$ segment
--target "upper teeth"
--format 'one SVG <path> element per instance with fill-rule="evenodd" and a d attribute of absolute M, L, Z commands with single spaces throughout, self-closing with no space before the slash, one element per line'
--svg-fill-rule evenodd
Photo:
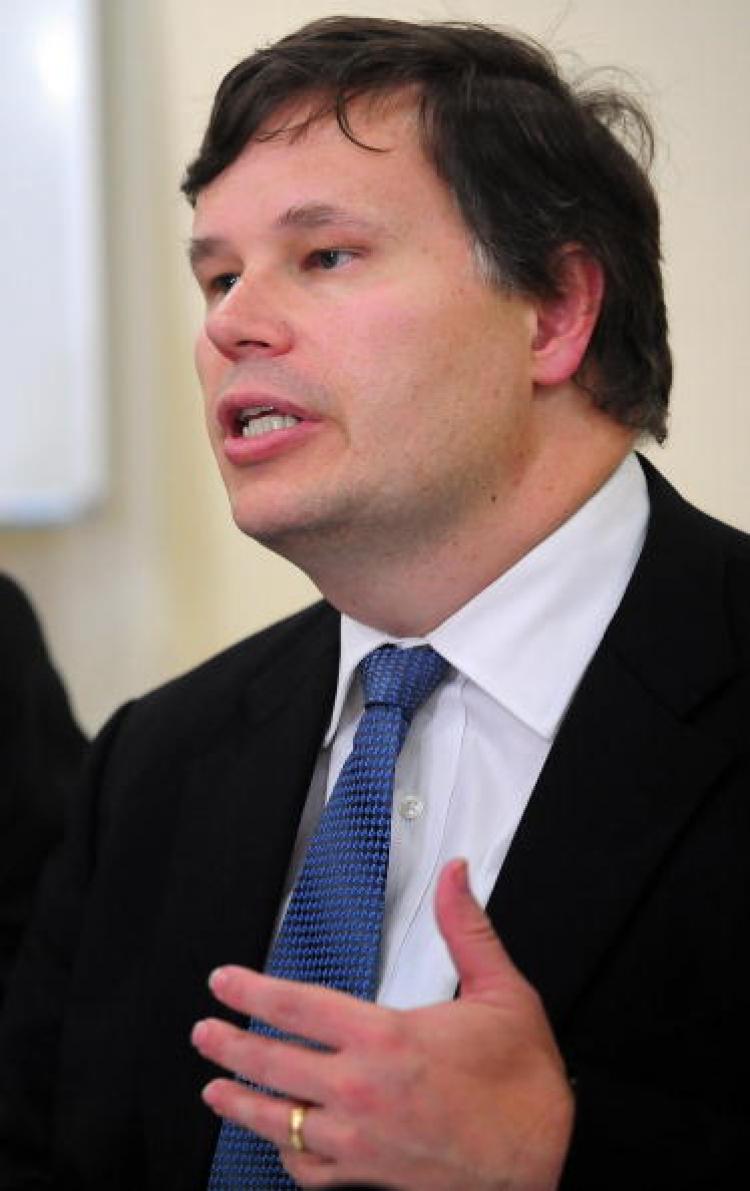
<path fill-rule="evenodd" d="M 239 426 L 243 437 L 255 437 L 269 432 L 291 428 L 301 420 L 296 416 L 279 414 L 272 405 L 243 410 L 238 417 Z"/>

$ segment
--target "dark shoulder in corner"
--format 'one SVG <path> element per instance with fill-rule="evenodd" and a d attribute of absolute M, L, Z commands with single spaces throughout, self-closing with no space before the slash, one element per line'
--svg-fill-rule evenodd
<path fill-rule="evenodd" d="M 217 725 L 237 716 L 244 716 L 255 691 L 271 691 L 281 675 L 297 675 L 299 683 L 312 671 L 327 669 L 335 677 L 338 664 L 339 636 L 339 615 L 330 605 L 321 601 L 233 645 L 187 672 L 134 701 L 128 708 L 122 730 L 125 737 L 135 739 L 148 750 L 149 739 L 163 748 L 165 726 L 175 747 L 200 748 L 214 738 Z"/>

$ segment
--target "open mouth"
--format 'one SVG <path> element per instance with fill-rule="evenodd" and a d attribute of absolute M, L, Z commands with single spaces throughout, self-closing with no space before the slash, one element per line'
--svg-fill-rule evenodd
<path fill-rule="evenodd" d="M 234 432 L 236 436 L 246 438 L 255 438 L 271 432 L 291 429 L 303 420 L 291 414 L 281 413 L 272 405 L 247 407 L 238 411 L 234 419 Z"/>

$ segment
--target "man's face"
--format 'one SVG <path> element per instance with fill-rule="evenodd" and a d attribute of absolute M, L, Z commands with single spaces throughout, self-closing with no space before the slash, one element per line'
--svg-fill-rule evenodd
<path fill-rule="evenodd" d="M 318 553 L 345 548 L 371 556 L 379 551 L 418 550 L 466 530 L 492 507 L 496 515 L 533 451 L 531 355 L 534 321 L 531 304 L 493 289 L 479 276 L 469 235 L 452 197 L 419 147 L 413 106 L 405 101 L 355 106 L 351 120 L 358 139 L 387 151 L 374 152 L 349 142 L 332 119 L 317 121 L 297 140 L 285 134 L 248 145 L 239 158 L 199 194 L 195 213 L 193 255 L 195 272 L 206 299 L 206 318 L 197 340 L 196 361 L 205 397 L 208 431 L 239 527 L 313 571 Z"/>

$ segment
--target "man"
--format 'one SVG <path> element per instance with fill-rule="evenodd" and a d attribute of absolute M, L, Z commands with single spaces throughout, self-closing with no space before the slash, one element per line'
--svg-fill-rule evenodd
<path fill-rule="evenodd" d="M 37 883 L 46 855 L 61 836 L 66 809 L 66 793 L 80 767 L 86 742 L 73 719 L 63 686 L 51 664 L 36 617 L 23 593 L 11 579 L 0 575 L 0 766 L 3 774 L 0 798 L 0 1003 L 3 999 L 8 977 L 32 904 Z"/>
<path fill-rule="evenodd" d="M 207 308 L 196 351 L 211 439 L 239 528 L 296 562 L 314 579 L 326 599 L 117 714 L 96 745 L 80 820 L 51 878 L 20 968 L 4 1029 L 2 1119 L 4 1185 L 29 1188 L 375 1187 L 436 1191 L 729 1187 L 747 1150 L 747 842 L 750 544 L 687 506 L 631 449 L 641 433 L 662 438 L 671 373 L 659 268 L 658 209 L 642 169 L 606 127 L 627 121 L 648 142 L 644 119 L 618 96 L 574 95 L 541 49 L 486 29 L 332 17 L 242 61 L 221 85 L 205 140 L 183 186 L 196 209 L 191 259 Z M 372 900 L 367 836 L 382 832 L 380 808 L 359 838 L 327 832 L 363 773 L 380 798 L 395 747 L 379 770 L 371 725 L 393 721 L 390 697 L 371 693 L 371 669 L 405 658 L 437 661 L 446 671 L 416 711 L 396 766 L 383 921 L 356 917 Z M 345 965 L 367 955 L 377 941 L 374 1003 L 306 975 L 321 958 Z M 305 923 L 304 897 L 338 881 L 349 892 Z"/>

